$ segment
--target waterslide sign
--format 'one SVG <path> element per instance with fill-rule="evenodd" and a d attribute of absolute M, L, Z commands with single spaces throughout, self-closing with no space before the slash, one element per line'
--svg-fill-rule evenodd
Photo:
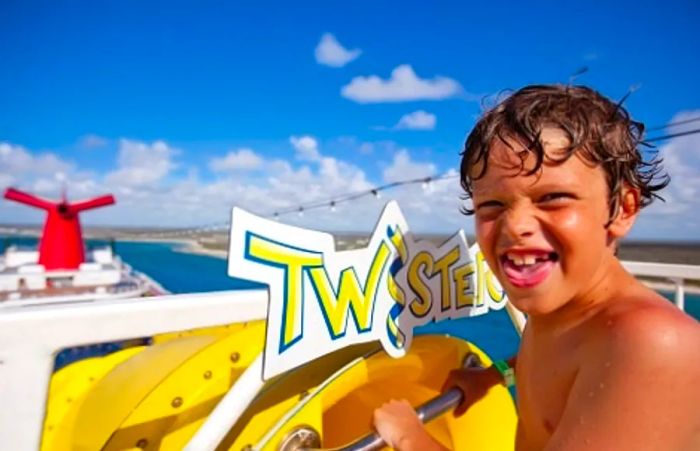
<path fill-rule="evenodd" d="M 379 340 L 387 352 L 394 357 L 402 357 L 410 346 L 415 327 L 434 321 L 481 315 L 492 309 L 501 309 L 507 304 L 502 288 L 487 266 L 476 245 L 469 248 L 464 234 L 461 230 L 440 246 L 428 241 L 414 239 L 396 202 L 391 202 L 386 205 L 366 248 L 336 252 L 334 238 L 331 234 L 296 227 L 259 217 L 238 208 L 233 208 L 228 271 L 230 276 L 262 283 L 269 286 L 269 299 L 263 377 L 267 379 L 338 349 L 354 344 Z"/>

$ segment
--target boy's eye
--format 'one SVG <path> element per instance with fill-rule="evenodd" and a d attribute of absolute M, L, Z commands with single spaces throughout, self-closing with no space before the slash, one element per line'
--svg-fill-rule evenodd
<path fill-rule="evenodd" d="M 485 208 L 498 208 L 503 206 L 503 203 L 499 201 L 494 200 L 491 200 L 487 201 L 481 202 L 476 205 L 476 209 L 479 210 Z"/>
<path fill-rule="evenodd" d="M 540 202 L 548 203 L 565 200 L 572 199 L 576 196 L 570 193 L 560 192 L 554 192 L 546 194 L 539 199 Z"/>

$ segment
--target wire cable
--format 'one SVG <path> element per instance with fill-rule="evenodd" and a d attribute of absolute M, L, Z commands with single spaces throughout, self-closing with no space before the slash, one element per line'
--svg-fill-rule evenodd
<path fill-rule="evenodd" d="M 700 116 L 698 117 L 692 118 L 669 123 L 661 126 L 657 126 L 650 128 L 649 128 L 645 131 L 649 132 L 652 131 L 656 131 L 665 129 L 679 125 L 696 122 L 700 121 Z"/>
<path fill-rule="evenodd" d="M 275 210 L 262 216 L 277 219 L 281 216 L 294 213 L 301 214 L 308 211 L 324 208 L 330 208 L 332 212 L 340 204 L 354 201 L 361 198 L 370 196 L 379 197 L 381 192 L 395 188 L 408 185 L 423 184 L 425 190 L 432 182 L 449 179 L 458 178 L 459 174 L 449 172 L 440 175 L 397 181 L 365 190 L 340 194 L 323 200 L 310 202 Z M 199 232 L 220 230 L 228 228 L 228 223 L 217 222 L 212 224 L 184 229 L 158 233 L 159 236 L 173 236 L 193 234 Z M 692 135 L 700 133 L 700 128 L 653 137 L 643 140 L 648 143 L 662 141 L 674 138 Z M 663 128 L 699 121 L 700 117 L 666 124 Z M 648 130 L 659 130 L 659 126 Z"/>

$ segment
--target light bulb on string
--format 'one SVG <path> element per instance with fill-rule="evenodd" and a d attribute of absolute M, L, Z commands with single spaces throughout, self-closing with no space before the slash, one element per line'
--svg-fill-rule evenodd
<path fill-rule="evenodd" d="M 381 197 L 381 196 L 380 192 L 376 189 L 372 189 L 371 192 L 376 199 L 380 199 Z"/>
<path fill-rule="evenodd" d="M 335 212 L 336 210 L 336 203 L 335 201 L 331 201 L 330 204 L 330 208 L 331 212 Z"/>
<path fill-rule="evenodd" d="M 303 217 L 304 215 L 304 211 L 303 207 L 299 207 L 298 214 L 299 217 Z"/>

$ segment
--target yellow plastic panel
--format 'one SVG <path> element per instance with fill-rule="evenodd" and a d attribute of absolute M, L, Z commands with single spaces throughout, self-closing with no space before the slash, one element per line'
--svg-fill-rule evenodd
<path fill-rule="evenodd" d="M 181 449 L 187 442 L 244 370 L 261 353 L 265 326 L 263 322 L 255 322 L 241 328 L 236 328 L 227 335 L 218 334 L 216 340 L 197 350 L 153 386 L 151 391 L 134 405 L 129 415 L 114 432 L 104 448 L 106 450 L 130 448 L 138 444 L 141 449 Z M 166 343 L 174 346 L 193 337 L 169 341 Z"/>
<path fill-rule="evenodd" d="M 53 408 L 46 422 L 61 417 L 61 432 L 45 440 L 43 448 L 64 450 L 127 449 L 169 450 L 182 448 L 201 425 L 221 398 L 244 370 L 261 351 L 264 338 L 264 323 L 258 322 L 234 328 L 224 335 L 218 330 L 211 336 L 197 334 L 179 338 L 173 337 L 141 352 L 119 365 L 103 363 L 99 371 L 113 370 L 89 386 L 83 382 L 91 364 L 82 363 L 84 371 L 77 367 L 58 375 L 52 388 L 52 404 L 71 390 L 84 393 L 91 386 L 80 405 Z M 491 362 L 479 349 L 461 340 L 442 336 L 422 336 L 415 339 L 410 353 L 402 359 L 393 359 L 378 350 L 377 342 L 342 350 L 312 362 L 269 381 L 254 402 L 228 434 L 219 449 L 241 450 L 247 445 L 259 445 L 264 449 L 276 449 L 283 438 L 302 424 L 320 432 L 323 447 L 334 447 L 346 444 L 370 432 L 373 410 L 390 399 L 404 398 L 416 406 L 437 395 L 449 371 L 460 366 L 467 352 L 476 352 L 487 365 Z M 498 385 L 458 420 L 447 414 L 428 425 L 429 432 L 448 448 L 504 450 L 513 448 L 517 420 L 513 403 L 506 389 Z"/>
<path fill-rule="evenodd" d="M 199 336 L 173 341 L 150 347 L 117 367 L 107 375 L 87 394 L 74 428 L 72 450 L 91 450 L 102 449 L 109 439 L 142 400 L 173 371 L 198 352 L 214 341 L 213 337 Z"/>
<path fill-rule="evenodd" d="M 56 372 L 51 379 L 41 447 L 42 450 L 71 450 L 70 435 L 66 432 L 72 430 L 75 416 L 81 405 L 87 392 L 112 369 L 119 364 L 142 351 L 144 347 L 132 347 L 101 357 L 90 358 L 73 363 Z"/>

